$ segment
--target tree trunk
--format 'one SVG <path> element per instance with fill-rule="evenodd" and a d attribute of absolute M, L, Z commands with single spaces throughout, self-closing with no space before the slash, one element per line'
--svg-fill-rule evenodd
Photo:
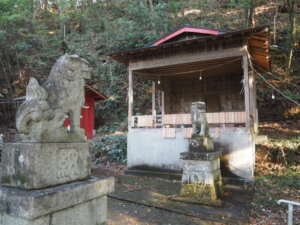
<path fill-rule="evenodd" d="M 275 45 L 276 43 L 277 29 L 276 22 L 277 24 L 278 10 L 278 0 L 276 0 L 275 3 L 276 5 L 275 14 L 273 22 L 273 39 Z"/>
<path fill-rule="evenodd" d="M 288 8 L 289 20 L 289 44 L 288 63 L 288 70 L 291 70 L 292 64 L 293 55 L 293 51 L 296 41 L 296 1 L 294 0 L 286 0 Z"/>
<path fill-rule="evenodd" d="M 154 8 L 153 1 L 152 0 L 148 0 L 149 6 L 151 11 L 154 12 Z"/>
<path fill-rule="evenodd" d="M 255 8 L 254 4 L 252 0 L 250 0 L 250 8 L 248 10 L 248 21 L 247 19 L 248 26 L 246 27 L 251 28 L 255 27 L 255 21 L 254 17 L 255 13 Z"/>
<path fill-rule="evenodd" d="M 34 0 L 28 0 L 29 10 L 29 18 L 32 20 L 34 17 Z"/>
<path fill-rule="evenodd" d="M 48 0 L 43 0 L 43 8 L 44 12 L 46 12 L 48 8 Z"/>
<path fill-rule="evenodd" d="M 87 3 L 88 7 L 92 6 L 93 2 L 93 0 L 87 0 Z"/>

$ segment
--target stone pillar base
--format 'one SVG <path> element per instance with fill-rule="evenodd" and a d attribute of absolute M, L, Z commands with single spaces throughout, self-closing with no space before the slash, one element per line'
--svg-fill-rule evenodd
<path fill-rule="evenodd" d="M 182 184 L 180 194 L 180 196 L 191 202 L 207 203 L 210 204 L 214 203 L 218 203 L 219 197 L 220 197 L 222 188 L 220 184 L 213 186 L 215 185 L 195 184 Z"/>
<path fill-rule="evenodd" d="M 204 203 L 214 203 L 218 204 L 220 201 L 218 200 L 221 195 L 222 191 L 222 182 L 220 168 L 220 161 L 221 151 L 213 152 L 189 152 L 181 153 L 181 157 L 183 165 L 182 184 L 180 194 L 180 196 L 188 201 Z"/>
<path fill-rule="evenodd" d="M 112 192 L 114 189 L 114 178 L 110 177 L 105 179 L 98 179 L 92 178 L 83 182 L 76 182 L 40 190 L 33 190 L 31 191 L 5 187 L 0 187 L 0 224 L 11 225 L 96 225 L 105 224 L 107 217 L 107 194 Z"/>
<path fill-rule="evenodd" d="M 0 182 L 3 186 L 20 188 L 21 189 L 40 189 L 86 179 L 90 178 L 91 172 L 91 163 L 89 147 L 89 143 L 85 142 L 80 142 L 76 143 L 5 143 L 2 153 L 2 162 L 0 162 Z"/>

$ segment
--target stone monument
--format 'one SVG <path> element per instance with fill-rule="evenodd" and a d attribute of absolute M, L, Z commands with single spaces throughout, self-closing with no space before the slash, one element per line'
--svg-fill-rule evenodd
<path fill-rule="evenodd" d="M 90 78 L 91 73 L 88 62 L 76 55 L 64 55 L 56 61 L 45 83 L 41 85 L 32 77 L 26 90 L 26 99 L 17 112 L 16 125 L 19 133 L 16 143 L 4 143 L 0 165 L 0 225 L 99 225 L 106 222 L 107 214 L 107 194 L 114 190 L 114 178 L 98 179 L 91 177 L 91 162 L 89 145 L 85 140 L 83 131 L 80 127 L 80 110 L 84 103 L 84 80 Z M 70 123 L 70 132 L 63 125 L 64 121 L 68 116 Z"/>
<path fill-rule="evenodd" d="M 184 152 L 179 155 L 183 164 L 182 185 L 180 195 L 180 199 L 182 200 L 201 203 L 212 204 L 220 204 L 219 197 L 222 191 L 222 184 L 220 168 L 220 157 L 222 153 L 221 151 L 215 151 L 213 141 L 209 134 L 209 130 L 205 113 L 205 102 L 194 102 L 191 107 L 192 129 L 192 133 L 189 145 L 189 152 Z"/>

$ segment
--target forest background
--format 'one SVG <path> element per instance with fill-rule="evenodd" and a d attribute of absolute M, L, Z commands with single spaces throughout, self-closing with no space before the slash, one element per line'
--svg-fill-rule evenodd
<path fill-rule="evenodd" d="M 127 93 L 128 83 L 126 67 L 105 57 L 106 53 L 142 47 L 146 46 L 167 33 L 180 27 L 185 24 L 196 26 L 226 30 L 236 30 L 263 25 L 269 25 L 271 29 L 271 40 L 272 74 L 264 74 L 266 79 L 289 98 L 299 103 L 300 97 L 299 61 L 300 51 L 299 2 L 295 0 L 190 0 L 183 1 L 175 0 L 56 0 L 0 0 L 0 95 L 7 101 L 25 95 L 25 89 L 30 76 L 35 77 L 42 83 L 49 73 L 52 66 L 57 58 L 64 53 L 77 54 L 89 61 L 93 68 L 93 77 L 88 83 L 107 96 L 108 100 L 97 104 L 96 115 L 96 128 L 101 127 L 102 131 L 127 130 Z M 264 121 L 299 118 L 300 112 L 299 106 L 285 98 L 269 85 L 262 80 L 258 78 L 258 103 L 260 120 Z M 135 78 L 134 83 L 134 107 L 138 113 L 145 114 L 151 107 L 151 82 Z M 14 121 L 7 120 L 2 122 L 7 126 L 14 126 Z M 13 115 L 16 107 L 12 105 L 11 110 Z"/>

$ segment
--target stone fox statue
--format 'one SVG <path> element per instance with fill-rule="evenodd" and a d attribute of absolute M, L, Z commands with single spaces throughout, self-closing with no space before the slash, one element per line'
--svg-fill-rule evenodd
<path fill-rule="evenodd" d="M 20 138 L 25 141 L 53 142 L 51 141 L 61 142 L 76 141 L 84 139 L 84 135 L 83 131 L 80 127 L 80 117 L 81 109 L 84 104 L 84 89 L 85 79 L 89 79 L 91 75 L 91 71 L 88 62 L 76 55 L 64 55 L 59 58 L 53 66 L 49 76 L 43 85 L 40 86 L 35 78 L 30 78 L 28 86 L 26 90 L 26 100 L 20 107 L 17 113 L 16 120 L 16 125 L 20 134 Z M 64 120 L 68 117 L 70 122 L 70 133 L 63 126 Z"/>

